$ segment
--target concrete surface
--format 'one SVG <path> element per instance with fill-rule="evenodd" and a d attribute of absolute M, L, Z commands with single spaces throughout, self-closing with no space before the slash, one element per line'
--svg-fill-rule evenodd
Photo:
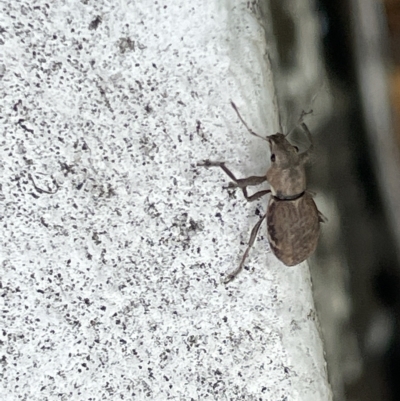
<path fill-rule="evenodd" d="M 1 241 L 0 394 L 8 400 L 109 400 L 113 399 L 156 400 L 331 400 L 331 396 L 312 295 L 308 265 L 287 268 L 270 253 L 263 230 L 250 256 L 247 269 L 228 287 L 221 283 L 223 276 L 238 265 L 251 229 L 267 203 L 247 204 L 240 192 L 222 189 L 228 181 L 220 170 L 195 167 L 202 159 L 225 160 L 238 176 L 263 173 L 268 165 L 267 143 L 248 136 L 228 103 L 233 99 L 250 126 L 262 135 L 278 131 L 278 115 L 264 34 L 254 8 L 244 1 L 107 2 L 76 1 L 2 3 L 0 16 L 1 50 L 0 58 L 2 123 L 1 158 Z"/>

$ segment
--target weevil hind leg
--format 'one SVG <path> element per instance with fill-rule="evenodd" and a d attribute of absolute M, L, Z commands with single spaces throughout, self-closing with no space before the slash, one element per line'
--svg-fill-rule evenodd
<path fill-rule="evenodd" d="M 224 162 L 213 162 L 206 160 L 202 163 L 198 163 L 197 166 L 212 167 L 220 167 L 229 177 L 234 183 L 234 186 L 239 187 L 242 191 L 246 200 L 250 202 L 254 201 L 271 192 L 270 190 L 266 190 L 260 191 L 250 196 L 248 195 L 247 190 L 247 186 L 253 186 L 258 185 L 263 183 L 267 180 L 266 176 L 252 176 L 245 178 L 241 179 L 237 179 L 231 171 L 226 167 Z"/>
<path fill-rule="evenodd" d="M 241 262 L 237 269 L 236 269 L 231 273 L 228 275 L 224 281 L 224 284 L 228 284 L 230 282 L 243 270 L 244 264 L 246 260 L 250 250 L 254 244 L 256 238 L 261 225 L 265 218 L 266 218 L 267 214 L 265 214 L 257 223 L 253 228 L 251 232 L 251 234 L 248 246 L 246 250 L 243 255 Z"/>

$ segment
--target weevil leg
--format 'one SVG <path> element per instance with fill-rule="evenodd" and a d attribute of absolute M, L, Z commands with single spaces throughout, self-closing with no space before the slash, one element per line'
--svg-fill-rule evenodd
<path fill-rule="evenodd" d="M 214 167 L 220 167 L 230 178 L 234 182 L 234 186 L 239 187 L 242 191 L 246 200 L 250 202 L 254 201 L 271 192 L 270 190 L 266 190 L 260 191 L 250 196 L 248 195 L 247 190 L 247 186 L 253 186 L 261 184 L 267 180 L 266 176 L 252 176 L 245 178 L 241 179 L 237 179 L 231 171 L 226 167 L 224 162 L 213 162 L 206 160 L 202 163 L 198 163 L 197 166 Z"/>
<path fill-rule="evenodd" d="M 304 116 L 309 115 L 313 113 L 313 110 L 311 109 L 307 112 L 303 110 L 302 111 L 300 115 L 300 117 L 298 121 L 299 124 L 303 122 Z"/>
<path fill-rule="evenodd" d="M 240 264 L 237 269 L 236 269 L 231 273 L 228 275 L 224 281 L 224 285 L 232 281 L 242 270 L 244 266 L 245 261 L 248 255 L 250 250 L 254 244 L 256 238 L 261 225 L 264 219 L 266 218 L 267 214 L 265 214 L 257 223 L 253 228 L 251 234 L 248 246 L 243 256 Z"/>
<path fill-rule="evenodd" d="M 308 161 L 314 150 L 314 146 L 312 136 L 307 126 L 304 122 L 301 122 L 300 126 L 306 135 L 309 141 L 310 141 L 310 145 L 309 148 L 300 155 L 302 163 L 304 163 Z"/>
<path fill-rule="evenodd" d="M 254 194 L 250 196 L 248 196 L 246 188 L 242 188 L 242 191 L 247 201 L 252 202 L 259 199 L 263 196 L 269 194 L 267 193 L 271 193 L 271 190 L 264 190 L 257 192 Z"/>
<path fill-rule="evenodd" d="M 309 130 L 307 125 L 303 122 L 302 121 L 300 125 L 301 127 L 305 133 L 307 137 L 310 142 L 310 147 L 309 149 L 313 147 L 313 139 L 310 131 Z"/>
<path fill-rule="evenodd" d="M 313 110 L 306 112 L 303 110 L 295 127 L 289 131 L 289 133 L 285 135 L 285 137 L 289 136 L 296 128 L 298 124 L 304 132 L 307 137 L 308 141 L 309 139 L 310 144 L 309 148 L 300 155 L 302 163 L 306 163 L 310 158 L 310 157 L 314 150 L 314 147 L 312 135 L 307 126 L 304 122 L 304 116 L 308 115 L 314 112 L 313 111 Z"/>

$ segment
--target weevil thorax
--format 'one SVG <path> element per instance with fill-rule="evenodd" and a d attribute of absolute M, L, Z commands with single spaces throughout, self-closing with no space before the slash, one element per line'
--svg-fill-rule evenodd
<path fill-rule="evenodd" d="M 267 137 L 270 146 L 271 156 L 271 165 L 267 172 L 266 176 L 271 188 L 272 195 L 283 200 L 287 197 L 291 197 L 302 194 L 306 189 L 306 178 L 303 157 L 298 153 L 298 149 L 287 140 L 283 134 L 278 133 Z"/>

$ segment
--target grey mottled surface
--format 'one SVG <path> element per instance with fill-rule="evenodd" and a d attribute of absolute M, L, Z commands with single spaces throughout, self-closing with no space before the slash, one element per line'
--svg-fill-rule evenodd
<path fill-rule="evenodd" d="M 237 266 L 252 226 L 257 221 L 256 208 L 264 208 L 266 203 L 247 205 L 241 194 L 221 189 L 227 181 L 221 172 L 196 167 L 196 162 L 203 159 L 226 160 L 237 174 L 262 173 L 267 165 L 266 144 L 248 137 L 229 105 L 229 99 L 234 99 L 251 127 L 262 134 L 274 132 L 279 127 L 263 31 L 247 2 L 163 2 L 19 1 L 0 5 L 1 51 L 0 55 L 2 136 L 0 146 L 1 196 L 1 238 L 0 393 L 9 400 L 108 400 L 112 399 L 159 400 L 330 400 L 322 348 L 316 325 L 308 266 L 287 268 L 266 252 L 268 244 L 262 235 L 251 253 L 247 270 L 228 288 L 221 284 L 221 277 Z"/>

